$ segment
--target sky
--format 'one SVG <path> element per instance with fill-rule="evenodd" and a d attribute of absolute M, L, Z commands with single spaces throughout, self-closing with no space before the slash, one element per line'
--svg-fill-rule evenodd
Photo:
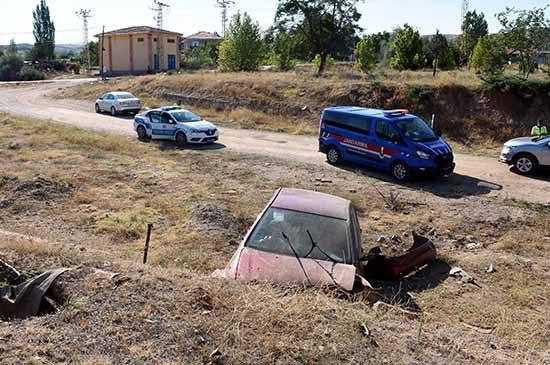
<path fill-rule="evenodd" d="M 78 44 L 83 42 L 82 22 L 74 13 L 81 8 L 91 9 L 93 16 L 90 20 L 90 39 L 105 26 L 107 31 L 137 25 L 155 25 L 152 8 L 154 0 L 47 0 L 52 18 L 56 27 L 56 44 Z M 433 34 L 437 28 L 444 34 L 460 34 L 460 17 L 462 0 L 366 0 L 357 7 L 362 14 L 360 25 L 367 34 L 386 30 L 390 31 L 396 27 L 405 23 L 411 24 L 423 34 Z M 221 33 L 221 12 L 216 6 L 216 0 L 163 0 L 172 6 L 165 14 L 165 29 L 189 35 L 198 31 L 217 31 Z M 32 12 L 39 0 L 0 0 L 0 44 L 8 44 L 13 37 L 18 43 L 34 43 L 32 32 Z M 490 32 L 496 32 L 500 29 L 495 14 L 503 10 L 507 6 L 524 9 L 544 6 L 550 4 L 550 0 L 470 0 L 470 9 L 484 12 L 489 23 Z M 230 11 L 230 15 L 238 11 L 247 12 L 265 29 L 272 24 L 278 0 L 235 0 L 236 4 Z"/>

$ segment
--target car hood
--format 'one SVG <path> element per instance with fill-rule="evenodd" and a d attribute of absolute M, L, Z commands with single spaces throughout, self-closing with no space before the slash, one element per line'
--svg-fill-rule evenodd
<path fill-rule="evenodd" d="M 533 139 L 532 137 L 523 137 L 519 138 L 513 139 L 504 144 L 504 147 L 515 147 L 531 145 L 537 145 L 537 144 Z"/>
<path fill-rule="evenodd" d="M 189 127 L 191 127 L 198 130 L 217 129 L 217 127 L 213 124 L 207 121 L 203 120 L 198 122 L 184 123 L 178 123 L 178 125 Z"/>
<path fill-rule="evenodd" d="M 439 139 L 435 141 L 425 142 L 415 142 L 414 145 L 417 149 L 435 155 L 443 155 L 448 154 L 453 152 L 451 148 L 443 139 Z"/>

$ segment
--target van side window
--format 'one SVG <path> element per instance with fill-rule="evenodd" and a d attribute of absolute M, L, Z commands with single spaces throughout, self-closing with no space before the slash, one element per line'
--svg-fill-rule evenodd
<path fill-rule="evenodd" d="M 400 138 L 399 134 L 398 134 L 392 126 L 388 122 L 382 121 L 377 121 L 376 126 L 376 133 L 378 137 L 386 140 L 391 141 L 396 137 Z"/>
<path fill-rule="evenodd" d="M 343 116 L 340 118 L 335 118 L 330 116 L 326 116 L 323 121 L 327 126 L 345 129 L 354 132 L 364 134 L 370 134 L 371 123 L 370 119 L 345 116 Z"/>

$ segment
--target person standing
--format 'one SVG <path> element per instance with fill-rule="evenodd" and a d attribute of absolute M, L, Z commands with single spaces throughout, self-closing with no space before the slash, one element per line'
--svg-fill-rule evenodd
<path fill-rule="evenodd" d="M 539 120 L 536 125 L 532 128 L 531 135 L 533 137 L 541 137 L 547 135 L 548 135 L 548 131 L 547 127 L 542 124 L 543 120 Z"/>

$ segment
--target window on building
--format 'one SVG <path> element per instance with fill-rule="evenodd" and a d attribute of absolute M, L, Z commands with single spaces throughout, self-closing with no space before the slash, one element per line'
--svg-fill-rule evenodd
<path fill-rule="evenodd" d="M 137 42 L 144 42 L 144 38 L 137 38 Z"/>
<path fill-rule="evenodd" d="M 167 42 L 170 43 L 175 43 L 175 39 L 168 39 Z"/>
<path fill-rule="evenodd" d="M 157 42 L 157 38 L 154 38 L 153 41 L 156 42 Z"/>

